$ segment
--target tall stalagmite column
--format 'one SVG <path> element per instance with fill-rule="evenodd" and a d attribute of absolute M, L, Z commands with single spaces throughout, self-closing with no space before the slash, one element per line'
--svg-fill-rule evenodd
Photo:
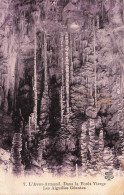
<path fill-rule="evenodd" d="M 95 101 L 96 113 L 97 111 L 97 85 L 96 72 L 96 47 L 95 49 L 96 45 L 96 39 L 95 26 L 95 20 L 93 20 L 93 26 L 94 40 L 94 78 L 95 76 L 94 80 L 95 78 L 94 82 L 95 94 Z"/>
<path fill-rule="evenodd" d="M 37 75 L 36 60 L 36 51 L 37 47 L 36 34 L 36 27 L 34 27 L 34 89 L 33 87 L 34 93 L 34 114 L 35 122 L 34 120 L 35 124 L 35 131 L 37 127 Z"/>
<path fill-rule="evenodd" d="M 70 82 L 73 83 L 73 65 L 72 54 L 73 56 L 72 52 L 73 53 L 72 49 L 73 51 L 72 46 L 72 35 L 70 35 Z"/>
<path fill-rule="evenodd" d="M 68 124 L 69 118 L 69 108 L 70 110 L 69 105 L 69 35 L 67 31 L 65 34 L 65 63 L 66 77 L 66 110 L 67 122 Z"/>
<path fill-rule="evenodd" d="M 62 32 L 60 35 L 60 45 L 61 49 L 60 50 L 61 57 L 60 61 L 61 59 L 61 64 L 62 78 L 61 95 L 61 125 L 64 121 L 64 115 L 63 117 L 64 113 L 64 61 L 63 54 L 63 50 L 64 36 Z"/>
<path fill-rule="evenodd" d="M 43 51 L 44 57 L 44 90 L 43 95 L 41 100 L 40 111 L 40 117 L 39 124 L 42 130 L 43 131 L 45 132 L 49 127 L 49 103 L 48 88 L 48 71 L 47 56 L 47 39 L 46 35 L 47 36 L 45 32 L 44 33 L 44 53 Z"/>
<path fill-rule="evenodd" d="M 45 81 L 44 85 L 45 83 L 44 88 L 45 86 L 45 91 L 49 92 L 48 91 L 48 72 L 47 68 L 48 70 L 47 63 L 47 42 L 46 35 L 44 32 L 44 69 L 45 75 L 44 73 L 45 78 L 44 82 Z"/>

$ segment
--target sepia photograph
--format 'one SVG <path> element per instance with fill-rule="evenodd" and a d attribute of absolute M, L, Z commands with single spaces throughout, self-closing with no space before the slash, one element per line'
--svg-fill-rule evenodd
<path fill-rule="evenodd" d="M 124 0 L 0 0 L 0 195 L 90 195 L 124 195 Z"/>

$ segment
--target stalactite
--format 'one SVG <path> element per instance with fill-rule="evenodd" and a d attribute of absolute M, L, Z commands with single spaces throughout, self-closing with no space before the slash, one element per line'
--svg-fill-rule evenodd
<path fill-rule="evenodd" d="M 13 84 L 15 84 L 14 89 L 14 110 L 16 111 L 17 100 L 18 94 L 18 80 L 19 76 L 18 78 L 19 71 L 19 67 L 18 69 L 19 63 L 19 53 L 17 53 L 17 57 L 15 65 L 15 76 L 14 74 L 15 79 L 15 83 Z"/>
<path fill-rule="evenodd" d="M 1 68 L 0 72 L 1 70 L 1 74 L 0 77 L 1 75 L 0 81 L 1 79 L 1 86 L 5 87 L 4 88 L 3 93 L 4 91 L 4 99 L 2 100 L 4 105 L 4 111 L 7 112 L 8 110 L 8 103 L 7 98 L 10 85 L 9 83 L 10 81 L 10 71 L 9 56 L 9 44 L 8 42 L 9 30 L 8 26 L 5 26 L 5 31 L 2 47 L 2 51 L 3 49 L 2 53 L 3 57 L 1 59 L 1 64 L 2 64 Z"/>
<path fill-rule="evenodd" d="M 93 27 L 94 41 L 94 73 L 95 79 L 94 77 L 95 80 L 94 81 L 95 95 L 95 100 L 96 114 L 97 112 L 97 81 L 96 76 L 97 78 L 96 71 L 96 47 L 95 49 L 96 45 L 96 39 L 95 26 L 95 21 L 93 21 Z"/>
<path fill-rule="evenodd" d="M 4 47 L 4 55 L 6 60 L 6 64 L 4 64 L 4 67 L 6 67 L 3 73 L 5 74 L 5 98 L 7 98 L 9 87 L 9 65 L 8 50 L 8 34 L 9 30 L 7 26 L 5 28 L 5 32 Z"/>
<path fill-rule="evenodd" d="M 69 118 L 69 110 L 70 112 L 69 103 L 69 82 L 70 84 L 69 77 L 69 35 L 67 31 L 65 34 L 65 63 L 66 77 L 66 110 L 67 122 L 68 124 Z"/>
<path fill-rule="evenodd" d="M 12 99 L 12 108 L 15 109 L 16 109 L 16 95 L 18 90 L 17 85 L 19 77 L 18 72 L 18 53 L 19 53 L 18 51 L 17 44 L 15 44 L 15 40 L 14 37 L 16 36 L 13 29 L 11 30 L 10 31 L 9 35 L 8 54 L 8 66 L 10 67 L 9 70 L 9 89 L 11 89 Z M 18 46 L 19 48 L 19 45 Z"/>
<path fill-rule="evenodd" d="M 35 120 L 34 118 L 35 122 L 34 120 L 35 126 L 35 131 L 37 127 L 37 72 L 36 57 L 36 51 L 37 47 L 36 34 L 36 27 L 34 27 L 34 89 L 33 87 L 34 93 L 34 114 Z"/>

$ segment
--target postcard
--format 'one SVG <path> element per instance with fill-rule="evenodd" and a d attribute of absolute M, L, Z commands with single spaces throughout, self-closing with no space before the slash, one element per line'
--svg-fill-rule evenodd
<path fill-rule="evenodd" d="M 124 195 L 124 0 L 16 0 L 0 0 L 0 195 L 111 195 Z"/>

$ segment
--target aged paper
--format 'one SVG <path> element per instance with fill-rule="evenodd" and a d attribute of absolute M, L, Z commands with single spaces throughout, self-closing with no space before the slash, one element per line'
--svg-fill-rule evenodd
<path fill-rule="evenodd" d="M 11 0 L 0 0 L 0 195 L 95 195 L 124 195 L 124 0 Z"/>

